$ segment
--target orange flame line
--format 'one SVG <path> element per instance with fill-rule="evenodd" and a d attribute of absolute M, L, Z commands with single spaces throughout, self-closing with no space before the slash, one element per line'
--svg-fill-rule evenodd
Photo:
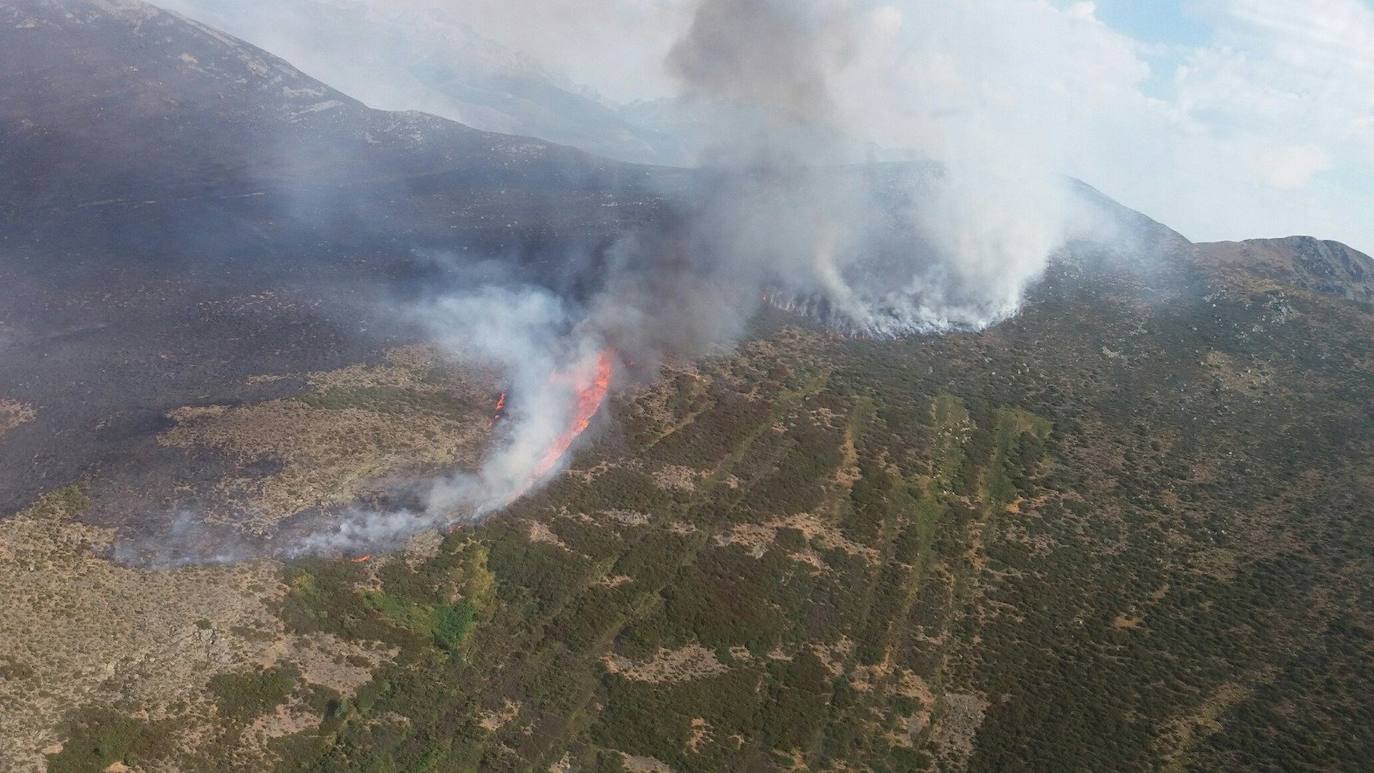
<path fill-rule="evenodd" d="M 587 384 L 578 390 L 576 407 L 570 425 L 551 445 L 531 474 L 530 485 L 541 479 L 554 468 L 576 440 L 590 425 L 605 400 L 613 374 L 614 365 L 611 350 L 604 350 L 598 354 L 596 374 L 591 383 Z"/>
<path fill-rule="evenodd" d="M 507 397 L 507 393 L 503 391 L 500 394 L 494 410 L 489 426 L 494 426 L 502 417 L 506 405 Z"/>

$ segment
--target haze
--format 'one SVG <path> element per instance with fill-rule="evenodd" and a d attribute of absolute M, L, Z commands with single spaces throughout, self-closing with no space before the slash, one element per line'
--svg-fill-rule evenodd
<path fill-rule="evenodd" d="M 870 152 L 938 158 L 993 149 L 1009 158 L 1077 177 L 1202 241 L 1316 232 L 1366 250 L 1374 248 L 1374 225 L 1364 215 L 1374 207 L 1374 7 L 1366 0 L 1174 0 L 1162 3 L 990 0 L 875 3 L 866 1 L 838 4 L 866 19 L 860 46 L 834 87 L 847 130 Z M 170 0 L 164 4 L 280 53 L 312 74 L 381 108 L 418 108 L 490 128 L 534 133 L 539 127 L 475 111 L 437 83 L 424 83 L 423 70 L 448 57 L 471 68 L 473 32 L 491 41 L 484 61 L 493 71 L 536 70 L 591 93 L 625 122 L 669 135 L 651 158 L 687 165 L 699 160 L 702 141 L 684 121 L 663 118 L 681 88 L 664 64 L 672 45 L 691 22 L 691 0 L 610 0 L 590 15 L 574 2 L 435 2 L 431 0 L 294 0 L 270 4 L 217 0 Z M 425 41 L 422 60 L 361 67 L 369 43 L 393 49 L 406 38 Z M 647 160 L 628 144 L 621 153 Z"/>

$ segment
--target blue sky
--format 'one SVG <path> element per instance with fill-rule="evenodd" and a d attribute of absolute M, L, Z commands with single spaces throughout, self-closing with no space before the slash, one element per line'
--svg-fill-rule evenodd
<path fill-rule="evenodd" d="M 1180 46 L 1198 46 L 1208 44 L 1212 38 L 1212 30 L 1194 1 L 1187 0 L 1097 0 L 1096 15 L 1107 25 L 1144 42 Z"/>
<path fill-rule="evenodd" d="M 1123 127 L 1116 132 L 1087 130 L 1091 141 L 1118 147 L 1080 171 L 1118 197 L 1198 239 L 1224 239 L 1300 232 L 1343 240 L 1365 251 L 1374 250 L 1374 225 L 1364 213 L 1374 211 L 1374 3 L 1369 0 L 1100 0 L 1090 3 L 1063 0 L 1055 4 L 1064 13 L 1087 9 L 1104 28 L 1119 35 L 1150 72 L 1136 83 L 1142 128 L 1135 132 Z"/>
<path fill-rule="evenodd" d="M 1095 14 L 1104 24 L 1142 43 L 1141 56 L 1152 66 L 1151 78 L 1142 86 L 1146 93 L 1163 98 L 1169 96 L 1171 79 L 1176 68 L 1184 62 L 1188 51 L 1210 44 L 1213 39 L 1213 30 L 1194 0 L 1099 0 L 1095 4 Z"/>

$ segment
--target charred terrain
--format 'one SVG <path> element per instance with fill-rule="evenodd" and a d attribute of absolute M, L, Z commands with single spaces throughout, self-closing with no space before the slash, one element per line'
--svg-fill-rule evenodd
<path fill-rule="evenodd" d="M 696 173 L 617 164 L 539 141 L 484 133 L 429 116 L 375 112 L 255 48 L 172 14 L 126 0 L 0 0 L 0 583 L 0 769 L 135 770 L 1362 769 L 1374 754 L 1374 260 L 1338 244 L 1305 238 L 1199 245 L 1080 186 L 1079 195 L 1119 224 L 1120 244 L 1073 243 L 1060 253 L 1018 317 L 984 331 L 877 341 L 838 334 L 815 319 L 766 308 L 736 348 L 669 361 L 655 377 L 614 392 L 565 474 L 478 525 L 420 535 L 389 554 L 179 564 L 188 542 L 223 538 L 268 549 L 295 526 L 353 503 L 402 497 L 404 481 L 477 464 L 490 434 L 500 378 L 455 367 L 387 309 L 457 278 L 478 257 L 571 296 L 582 294 L 625 231 L 671 225 L 678 204 L 705 183 Z"/>

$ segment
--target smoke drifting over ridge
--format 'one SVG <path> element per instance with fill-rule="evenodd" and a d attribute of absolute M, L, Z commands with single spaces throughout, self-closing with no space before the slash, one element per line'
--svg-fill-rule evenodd
<path fill-rule="evenodd" d="M 871 126 L 878 118 L 862 107 L 878 99 L 867 92 L 894 96 L 883 83 L 873 82 L 874 66 L 860 66 L 869 41 L 903 20 L 892 6 L 834 0 L 702 0 L 689 30 L 667 56 L 668 71 L 680 81 L 683 98 L 713 119 L 706 126 L 704 165 L 724 169 L 728 182 L 713 191 L 697 219 L 713 242 L 709 251 L 727 256 L 730 279 L 754 283 L 776 303 L 818 310 L 839 327 L 879 336 L 986 327 L 1017 311 L 1025 291 L 1069 234 L 1069 209 L 1063 180 L 1032 155 L 1005 150 L 995 137 L 909 137 L 910 146 L 930 148 L 934 156 L 922 164 L 864 164 L 875 154 L 864 138 L 892 134 L 893 128 Z M 923 95 L 914 92 L 900 97 L 919 103 Z"/>
<path fill-rule="evenodd" d="M 1063 182 L 1041 165 L 1010 155 L 989 136 L 944 138 L 941 157 L 918 163 L 872 163 L 870 116 L 846 90 L 872 88 L 855 69 L 875 28 L 893 23 L 889 8 L 846 0 L 701 0 L 689 28 L 666 56 L 664 66 L 679 85 L 681 100 L 703 117 L 701 168 L 670 220 L 622 237 L 609 253 L 591 292 L 575 298 L 488 271 L 478 279 L 451 283 L 468 288 L 401 310 L 457 361 L 498 369 L 510 384 L 509 414 L 479 470 L 430 481 L 408 509 L 348 511 L 329 526 L 278 548 L 282 554 L 360 551 L 396 545 L 417 532 L 471 520 L 501 509 L 566 464 L 563 454 L 550 455 L 584 419 L 582 393 L 603 361 L 626 384 L 620 363 L 631 360 L 644 375 L 665 357 L 689 357 L 736 340 L 764 303 L 810 314 L 846 332 L 885 337 L 987 327 L 1017 312 L 1026 291 L 1069 235 L 1068 198 Z"/>
<path fill-rule="evenodd" d="M 1063 192 L 1057 179 L 1013 168 L 1014 179 L 966 156 L 941 165 L 861 165 L 853 149 L 860 127 L 848 127 L 833 92 L 856 56 L 879 8 L 856 3 L 821 0 L 703 0 L 686 35 L 672 49 L 664 64 L 681 85 L 682 98 L 712 118 L 703 165 L 711 171 L 702 194 L 676 222 L 655 231 L 629 235 L 615 248 L 604 287 L 579 309 L 541 289 L 491 290 L 441 300 L 425 313 L 438 340 L 458 355 L 501 364 L 512 376 L 513 429 L 476 477 L 441 481 L 428 496 L 429 510 L 468 509 L 477 516 L 496 508 L 527 484 L 532 466 L 568 421 L 571 398 L 554 377 L 611 346 L 649 364 L 666 355 L 691 355 L 735 339 L 764 300 L 814 313 L 847 330 L 882 336 L 986 327 L 1017 311 L 1026 287 L 1037 278 L 1064 237 Z"/>
<path fill-rule="evenodd" d="M 774 0 L 705 0 L 698 8 L 691 27 L 669 52 L 666 62 L 668 72 L 680 85 L 683 98 L 701 108 L 728 107 L 742 120 L 735 125 L 707 125 L 706 132 L 715 132 L 709 152 L 725 161 L 753 167 L 762 163 L 789 165 L 831 161 L 824 157 L 835 143 L 831 134 L 839 129 L 831 87 L 834 74 L 852 62 L 856 43 L 852 12 L 840 4 L 803 1 L 784 5 Z"/>

